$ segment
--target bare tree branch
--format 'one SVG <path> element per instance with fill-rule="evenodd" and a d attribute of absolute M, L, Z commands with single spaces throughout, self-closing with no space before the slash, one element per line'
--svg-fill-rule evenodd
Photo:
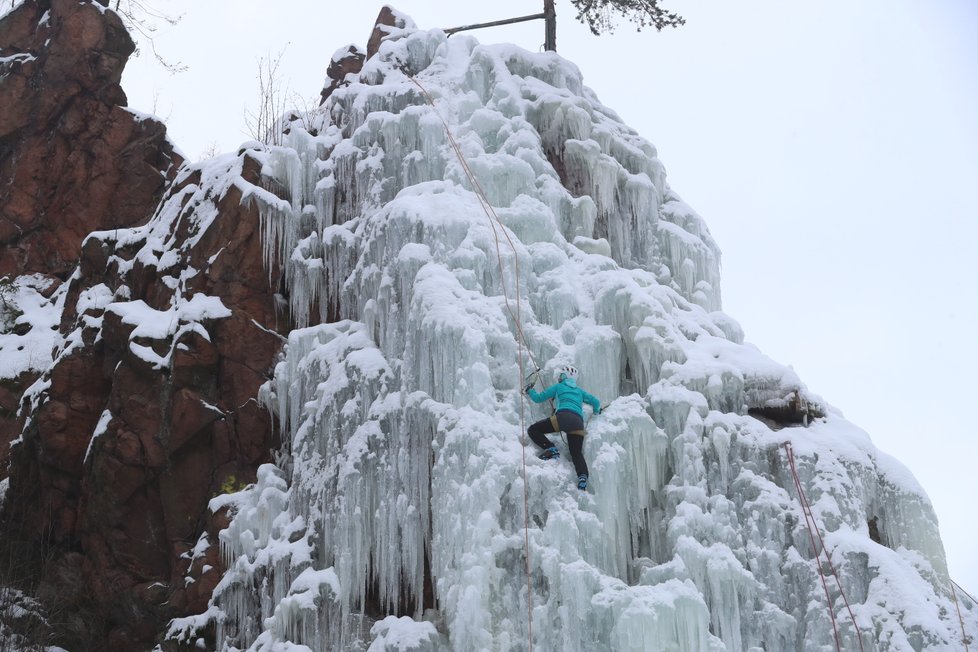
<path fill-rule="evenodd" d="M 172 74 L 185 71 L 188 67 L 179 61 L 170 61 L 157 51 L 155 39 L 155 34 L 161 22 L 173 27 L 181 21 L 182 15 L 174 16 L 161 11 L 145 0 L 115 0 L 113 9 L 122 19 L 128 30 L 133 34 L 137 47 L 137 55 L 140 51 L 140 42 L 148 43 L 153 56 L 162 67 Z"/>
<path fill-rule="evenodd" d="M 259 59 L 257 72 L 259 105 L 255 112 L 245 110 L 245 125 L 247 134 L 255 140 L 272 145 L 280 145 L 282 141 L 282 126 L 277 124 L 279 119 L 285 112 L 287 84 L 283 88 L 279 70 L 285 50 L 283 49 L 274 56 L 270 54 Z"/>

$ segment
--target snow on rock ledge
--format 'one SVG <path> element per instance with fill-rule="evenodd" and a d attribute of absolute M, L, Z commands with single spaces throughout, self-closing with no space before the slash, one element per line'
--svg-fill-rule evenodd
<path fill-rule="evenodd" d="M 12 448 L 0 540 L 51 551 L 33 572 L 51 584 L 45 590 L 76 616 L 58 625 L 58 640 L 75 650 L 87 645 L 105 649 L 150 649 L 157 631 L 175 614 L 197 613 L 205 607 L 222 571 L 216 541 L 223 514 L 208 520 L 207 502 L 226 485 L 239 486 L 253 478 L 258 465 L 268 461 L 274 438 L 269 417 L 254 398 L 274 365 L 284 339 L 274 331 L 277 321 L 273 290 L 260 263 L 248 267 L 240 262 L 261 259 L 258 212 L 243 198 L 266 192 L 257 185 L 261 163 L 242 152 L 180 169 L 153 217 L 143 226 L 92 232 L 83 242 L 78 266 L 49 301 L 18 279 L 13 332 L 0 335 L 6 365 L 0 375 L 34 366 L 41 372 L 20 403 L 23 425 Z M 25 355 L 8 355 L 7 348 L 22 348 Z"/>

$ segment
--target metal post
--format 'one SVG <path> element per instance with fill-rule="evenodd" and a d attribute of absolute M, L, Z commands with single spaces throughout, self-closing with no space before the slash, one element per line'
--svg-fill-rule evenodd
<path fill-rule="evenodd" d="M 554 0 L 544 0 L 544 9 L 543 13 L 514 18 L 483 23 L 460 26 L 444 30 L 448 37 L 457 32 L 516 23 L 539 19 L 545 19 L 545 40 L 544 47 L 546 51 L 556 51 L 556 16 Z"/>
<path fill-rule="evenodd" d="M 544 46 L 546 51 L 556 51 L 556 16 L 554 0 L 544 0 L 545 37 L 545 44 Z"/>

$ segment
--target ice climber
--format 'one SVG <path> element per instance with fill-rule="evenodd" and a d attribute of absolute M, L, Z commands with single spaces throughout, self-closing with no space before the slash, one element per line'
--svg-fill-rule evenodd
<path fill-rule="evenodd" d="M 568 445 L 578 478 L 577 486 L 581 490 L 586 490 L 588 482 L 588 469 L 583 453 L 585 430 L 583 407 L 584 400 L 593 408 L 594 414 L 600 414 L 601 408 L 600 401 L 577 385 L 578 372 L 576 368 L 564 365 L 557 369 L 557 382 L 539 393 L 534 389 L 535 381 L 524 388 L 526 393 L 536 404 L 551 399 L 557 400 L 554 414 L 531 425 L 527 432 L 532 441 L 544 451 L 537 456 L 544 460 L 559 459 L 559 451 L 545 434 L 562 431 L 568 434 Z"/>

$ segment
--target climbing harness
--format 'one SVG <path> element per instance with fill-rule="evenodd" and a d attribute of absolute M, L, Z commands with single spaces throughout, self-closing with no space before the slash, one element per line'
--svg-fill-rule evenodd
<path fill-rule="evenodd" d="M 786 452 L 790 470 L 806 522 L 813 551 L 816 556 L 816 564 L 826 597 L 830 617 L 834 633 L 836 648 L 838 652 L 842 651 L 838 628 L 826 579 L 821 562 L 821 554 L 824 553 L 830 571 L 835 580 L 850 616 L 851 621 L 855 630 L 860 651 L 863 652 L 862 636 L 831 559 L 804 491 L 796 467 L 791 442 L 785 442 L 783 446 Z M 821 546 L 820 551 L 815 541 L 816 536 Z"/>
<path fill-rule="evenodd" d="M 550 399 L 551 413 L 550 419 L 553 432 L 558 432 L 563 443 L 567 445 L 568 443 L 563 430 L 560 429 L 556 418 L 556 411 L 553 399 Z M 538 368 L 524 379 L 524 387 L 529 387 L 536 384 L 542 371 Z M 575 379 L 577 378 L 578 372 L 576 368 L 571 366 L 563 365 L 556 370 L 558 374 L 565 374 Z M 569 432 L 568 434 L 583 436 L 587 434 L 587 427 L 591 419 L 596 414 L 592 411 L 585 421 L 583 430 Z M 603 412 L 607 406 L 601 406 L 600 411 Z"/>
<path fill-rule="evenodd" d="M 438 112 L 434 99 L 425 87 L 411 75 L 410 80 L 419 88 L 443 124 L 448 140 L 458 159 L 463 171 L 468 179 L 488 220 L 494 236 L 500 276 L 500 283 L 506 307 L 514 322 L 518 344 L 518 361 L 520 377 L 525 375 L 524 350 L 539 375 L 539 368 L 527 344 L 521 323 L 519 255 L 514 242 L 496 214 L 483 189 L 468 164 L 444 117 Z M 533 595 L 532 591 L 529 536 L 528 486 L 526 480 L 526 455 L 524 399 L 520 396 L 520 416 L 524 513 L 524 531 L 525 565 L 527 593 L 528 647 L 532 649 L 533 631 Z M 513 253 L 515 273 L 516 308 L 514 312 L 506 286 L 497 222 Z"/>

